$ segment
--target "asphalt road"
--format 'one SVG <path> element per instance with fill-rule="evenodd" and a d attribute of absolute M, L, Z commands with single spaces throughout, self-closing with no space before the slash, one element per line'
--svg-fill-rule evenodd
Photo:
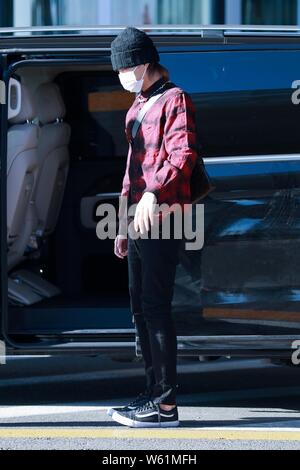
<path fill-rule="evenodd" d="M 300 449 L 300 369 L 273 365 L 268 360 L 230 360 L 222 359 L 207 363 L 180 361 L 178 366 L 180 387 L 178 399 L 180 427 L 175 429 L 131 429 L 115 423 L 105 412 L 110 405 L 124 404 L 142 390 L 144 385 L 143 368 L 141 362 L 125 363 L 114 362 L 105 357 L 64 357 L 60 358 L 20 358 L 8 359 L 7 365 L 0 367 L 0 449 L 103 449 L 108 450 L 149 449 L 153 450 L 234 449 Z"/>

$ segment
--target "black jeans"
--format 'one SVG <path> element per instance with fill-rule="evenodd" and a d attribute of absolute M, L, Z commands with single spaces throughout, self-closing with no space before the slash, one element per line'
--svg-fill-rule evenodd
<path fill-rule="evenodd" d="M 172 215 L 171 217 L 171 237 L 167 239 L 161 239 L 161 228 L 159 239 L 147 239 L 139 238 L 135 240 L 128 236 L 128 260 L 129 290 L 131 306 L 131 310 L 140 342 L 140 345 L 145 367 L 147 389 L 152 392 L 152 397 L 156 398 L 166 393 L 166 397 L 160 400 L 164 404 L 176 404 L 177 378 L 177 339 L 175 325 L 171 313 L 171 305 L 173 294 L 176 269 L 180 246 L 183 239 L 175 239 L 172 230 Z"/>

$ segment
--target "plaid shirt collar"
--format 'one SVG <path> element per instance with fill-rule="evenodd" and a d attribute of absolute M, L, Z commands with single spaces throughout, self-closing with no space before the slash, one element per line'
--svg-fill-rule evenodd
<path fill-rule="evenodd" d="M 138 101 L 141 102 L 147 101 L 149 96 L 164 83 L 167 81 L 163 76 L 156 81 L 149 87 L 145 90 L 144 91 L 142 90 L 137 96 Z"/>

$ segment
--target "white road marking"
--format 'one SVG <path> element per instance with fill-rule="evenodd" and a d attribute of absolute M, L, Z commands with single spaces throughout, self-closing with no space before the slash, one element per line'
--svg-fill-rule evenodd
<path fill-rule="evenodd" d="M 102 400 L 98 402 L 85 402 L 62 404 L 62 403 L 47 405 L 9 406 L 0 408 L 0 419 L 27 417 L 46 415 L 54 415 L 106 411 L 109 407 L 125 405 L 127 400 L 114 399 L 112 400 Z M 197 407 L 200 411 L 202 405 L 213 402 L 223 402 L 243 399 L 291 396 L 300 396 L 300 387 L 284 387 L 262 388 L 235 390 L 227 390 L 219 392 L 214 392 L 180 395 L 180 400 L 190 407 Z M 56 375 L 50 376 L 27 377 L 21 378 L 0 380 L 0 387 L 41 384 L 59 383 L 78 381 L 92 381 L 104 379 L 119 378 L 127 378 L 145 375 L 143 368 L 136 369 L 123 369 L 105 371 Z M 182 374 L 187 373 L 200 373 L 229 370 L 235 370 L 256 369 L 270 367 L 278 367 L 265 360 L 250 359 L 252 360 L 233 360 L 212 362 L 204 364 L 200 363 L 192 364 L 180 364 L 177 371 Z M 270 424 L 270 426 L 277 424 L 282 431 L 288 423 L 297 425 L 290 429 L 294 429 L 298 426 L 298 421 L 291 418 L 288 422 L 282 423 L 277 421 Z M 251 429 L 245 425 L 243 428 Z M 284 409 L 279 411 L 284 413 Z"/>
<path fill-rule="evenodd" d="M 9 406 L 0 408 L 0 419 L 36 416 L 43 415 L 95 412 L 105 411 L 111 407 L 125 405 L 128 400 L 112 399 L 114 400 L 101 400 L 98 405 L 97 402 L 85 402 L 62 404 L 61 403 L 48 405 Z M 217 392 L 198 393 L 193 395 L 180 395 L 180 399 L 185 406 L 197 408 L 201 412 L 201 407 L 207 407 L 208 403 L 220 403 L 242 399 L 265 398 L 296 396 L 300 396 L 300 387 L 275 387 L 273 388 L 254 389 Z M 295 417 L 283 423 L 274 420 L 270 425 L 272 427 L 275 423 L 284 428 L 288 423 L 297 424 L 294 428 L 300 426 L 300 420 Z M 284 410 L 279 409 L 277 412 L 285 413 Z M 273 408 L 269 410 L 271 415 L 274 412 Z M 248 429 L 247 424 L 242 427 Z M 181 408 L 179 403 L 179 409 Z"/>
<path fill-rule="evenodd" d="M 107 410 L 108 407 L 99 405 L 92 404 L 73 403 L 75 404 L 61 405 L 60 404 L 54 405 L 40 405 L 18 406 L 14 406 L 4 407 L 0 408 L 0 419 L 14 418 L 25 417 L 30 417 L 44 415 L 56 415 L 71 413 L 94 412 L 102 411 Z"/>

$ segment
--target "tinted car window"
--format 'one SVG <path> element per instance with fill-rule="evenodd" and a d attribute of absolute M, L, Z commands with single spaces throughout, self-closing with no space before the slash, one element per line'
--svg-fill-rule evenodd
<path fill-rule="evenodd" d="M 300 115 L 300 106 L 292 103 L 292 94 L 296 91 L 292 87 L 293 82 L 300 79 L 300 51 L 260 51 L 248 51 L 204 52 L 173 54 L 161 54 L 161 63 L 168 68 L 171 80 L 191 94 L 197 109 L 197 122 L 199 146 L 203 156 L 250 155 L 288 153 L 300 153 L 298 126 Z"/>
<path fill-rule="evenodd" d="M 72 131 L 70 146 L 70 152 L 72 159 L 93 160 L 109 157 L 123 157 L 127 155 L 128 149 L 128 144 L 125 133 L 125 120 L 126 114 L 134 99 L 134 95 L 122 89 L 118 76 L 114 73 L 98 72 L 65 72 L 58 77 L 56 81 L 61 89 L 67 110 L 66 121 L 70 123 Z"/>

